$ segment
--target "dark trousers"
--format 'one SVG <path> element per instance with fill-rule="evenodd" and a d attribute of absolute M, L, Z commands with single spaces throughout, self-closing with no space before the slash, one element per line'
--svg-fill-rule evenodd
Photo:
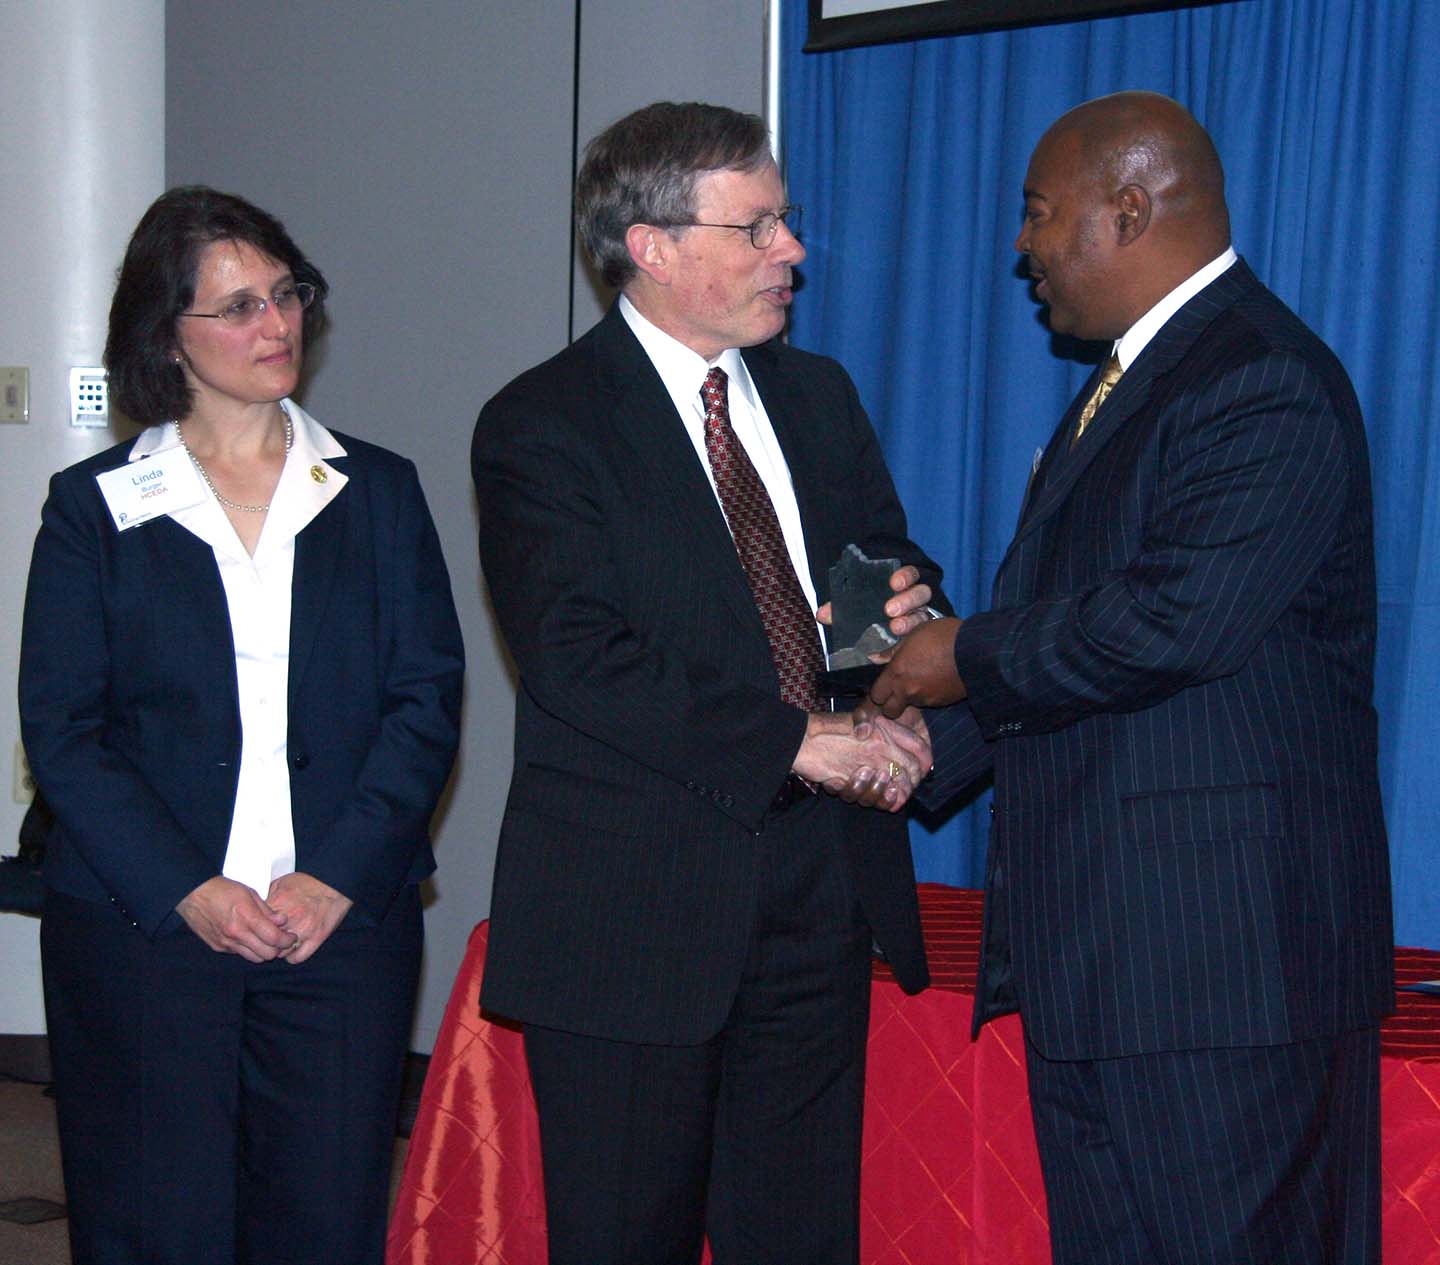
<path fill-rule="evenodd" d="M 1027 1043 L 1029 1085 L 1049 1211 L 1054 1265 L 1380 1265 L 1379 1036 L 1375 1027 L 1336 1036 L 1280 1046 L 1166 1053 L 1084 1062 L 1047 1061 Z"/>
<path fill-rule="evenodd" d="M 860 1146 L 871 941 L 833 838 L 806 833 L 804 808 L 762 836 L 758 912 L 746 969 L 724 1029 L 699 1046 L 659 1046 L 611 1041 L 526 1025 L 526 1049 L 539 1110 L 551 1265 L 695 1265 L 708 1231 L 716 1265 L 853 1265 L 858 1259 Z"/>
<path fill-rule="evenodd" d="M 407 886 L 380 927 L 339 929 L 306 964 L 254 963 L 209 949 L 185 927 L 150 942 L 110 906 L 49 894 L 40 941 L 74 1265 L 316 1265 L 378 1265 L 383 1261 L 385 1221 L 396 1112 L 420 958 L 422 931 L 418 893 Z"/>

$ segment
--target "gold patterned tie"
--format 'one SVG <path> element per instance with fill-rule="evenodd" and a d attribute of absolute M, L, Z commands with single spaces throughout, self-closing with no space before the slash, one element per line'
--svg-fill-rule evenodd
<path fill-rule="evenodd" d="M 1078 419 L 1072 444 L 1077 442 L 1094 416 L 1123 374 L 1123 370 L 1117 356 L 1113 353 L 1103 367 L 1100 379 L 1091 396 L 1082 409 Z"/>

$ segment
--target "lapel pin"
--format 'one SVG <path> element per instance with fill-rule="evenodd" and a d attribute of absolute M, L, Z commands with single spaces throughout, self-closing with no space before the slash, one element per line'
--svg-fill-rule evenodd
<path fill-rule="evenodd" d="M 328 480 L 328 474 L 324 467 L 318 464 L 310 466 L 309 474 L 313 481 L 318 484 L 325 484 Z"/>

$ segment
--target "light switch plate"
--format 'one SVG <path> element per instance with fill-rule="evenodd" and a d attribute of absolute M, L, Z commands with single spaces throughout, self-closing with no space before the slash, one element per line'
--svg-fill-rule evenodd
<path fill-rule="evenodd" d="M 23 367 L 0 367 L 0 423 L 29 423 L 29 369 Z"/>

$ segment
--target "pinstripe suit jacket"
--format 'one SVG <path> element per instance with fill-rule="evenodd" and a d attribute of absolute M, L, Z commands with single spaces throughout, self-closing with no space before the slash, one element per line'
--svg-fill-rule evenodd
<path fill-rule="evenodd" d="M 563 353 L 511 383 L 482 410 L 471 450 L 480 511 L 480 553 L 494 608 L 519 673 L 513 777 L 499 845 L 482 1001 L 487 1007 L 530 1023 L 629 1041 L 696 1043 L 718 1032 L 737 989 L 754 920 L 756 845 L 805 732 L 804 714 L 781 702 L 769 643 L 719 506 L 664 385 L 617 309 Z M 872 556 L 900 556 L 936 587 L 940 572 L 912 543 L 877 442 L 847 375 L 831 360 L 772 343 L 743 352 L 791 470 L 817 595 L 826 601 L 829 567 L 852 540 Z M 799 811 L 842 852 L 866 917 L 904 984 L 913 990 L 927 981 L 907 835 L 902 820 L 822 796 Z"/>
<path fill-rule="evenodd" d="M 1392 1003 L 1388 861 L 1376 772 L 1376 719 L 1371 702 L 1376 609 L 1368 455 L 1359 407 L 1341 364 L 1241 261 L 1186 304 L 1140 353 L 1076 446 L 1069 441 L 1084 389 L 1051 439 L 994 584 L 992 608 L 965 621 L 954 650 L 969 701 L 931 716 L 938 771 L 926 797 L 941 801 L 992 767 L 996 791 L 987 884 L 987 927 L 976 1022 L 1017 1007 L 1037 1048 L 1056 1059 L 1295 1041 L 1374 1022 Z"/>

